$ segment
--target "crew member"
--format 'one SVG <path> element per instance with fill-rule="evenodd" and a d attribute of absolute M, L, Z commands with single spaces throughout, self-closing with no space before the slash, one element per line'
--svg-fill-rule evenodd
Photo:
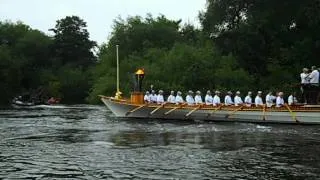
<path fill-rule="evenodd" d="M 201 95 L 201 92 L 200 91 L 196 91 L 196 95 L 194 99 L 195 100 L 195 104 L 198 104 L 196 105 L 201 104 L 203 103 Z"/>
<path fill-rule="evenodd" d="M 217 106 L 221 104 L 220 97 L 220 91 L 215 91 L 215 96 L 213 98 L 213 104 L 212 102 L 213 106 Z"/>
<path fill-rule="evenodd" d="M 228 91 L 226 96 L 225 97 L 224 101 L 226 106 L 233 105 L 234 104 L 231 97 L 232 93 L 231 91 Z"/>
<path fill-rule="evenodd" d="M 277 97 L 276 100 L 276 107 L 280 107 L 284 106 L 283 92 L 279 92 Z"/>
<path fill-rule="evenodd" d="M 298 100 L 297 102 L 296 96 L 296 94 L 294 91 L 288 98 L 288 105 L 292 105 L 297 104 Z"/>
<path fill-rule="evenodd" d="M 150 103 L 151 101 L 151 99 L 149 91 L 146 91 L 146 95 L 145 93 L 144 98 L 145 103 Z"/>
<path fill-rule="evenodd" d="M 155 90 L 152 90 L 151 93 L 150 97 L 151 103 L 156 103 L 157 101 L 157 95 L 155 94 Z"/>
<path fill-rule="evenodd" d="M 242 98 L 240 96 L 240 91 L 237 91 L 235 96 L 234 99 L 235 106 L 238 106 L 243 104 Z"/>
<path fill-rule="evenodd" d="M 205 101 L 206 105 L 212 105 L 213 101 L 213 96 L 212 98 L 211 92 L 212 91 L 208 90 L 206 96 L 205 97 Z"/>
<path fill-rule="evenodd" d="M 195 102 L 193 96 L 193 91 L 189 90 L 188 93 L 188 95 L 186 97 L 186 101 L 188 105 L 194 105 Z"/>
<path fill-rule="evenodd" d="M 161 90 L 159 90 L 157 97 L 157 104 L 163 104 L 164 102 L 163 91 Z"/>
<path fill-rule="evenodd" d="M 176 102 L 175 98 L 176 99 L 174 95 L 174 91 L 171 91 L 170 95 L 168 96 L 167 101 L 169 103 L 175 103 Z"/>
<path fill-rule="evenodd" d="M 251 107 L 252 103 L 252 93 L 250 90 L 247 95 L 248 96 L 246 96 L 244 101 L 247 107 Z"/>
<path fill-rule="evenodd" d="M 275 95 L 274 97 L 271 91 L 266 95 L 265 102 L 266 100 L 266 106 L 268 107 L 272 107 L 273 103 L 276 99 Z"/>
<path fill-rule="evenodd" d="M 309 101 L 311 104 L 317 104 L 317 100 L 319 84 L 319 72 L 316 67 L 317 66 L 312 66 L 312 71 L 309 76 L 310 80 L 310 84 Z"/>
<path fill-rule="evenodd" d="M 179 91 L 178 91 L 176 96 L 175 99 L 176 104 L 180 104 L 184 103 L 183 96 L 182 98 L 182 93 Z"/>
<path fill-rule="evenodd" d="M 255 103 L 256 107 L 263 106 L 263 102 L 261 97 L 262 95 L 262 91 L 258 91 L 257 96 L 255 98 Z"/>

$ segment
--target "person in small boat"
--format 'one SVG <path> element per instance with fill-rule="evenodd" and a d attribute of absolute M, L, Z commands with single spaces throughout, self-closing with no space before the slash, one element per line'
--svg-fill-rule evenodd
<path fill-rule="evenodd" d="M 218 91 L 215 91 L 215 96 L 213 98 L 213 103 L 212 101 L 213 106 L 219 106 L 221 104 L 220 97 L 220 91 L 216 90 Z"/>
<path fill-rule="evenodd" d="M 226 106 L 229 106 L 234 104 L 231 97 L 232 96 L 232 92 L 230 91 L 228 91 L 226 96 L 225 97 L 224 102 Z"/>
<path fill-rule="evenodd" d="M 257 96 L 255 98 L 255 103 L 256 107 L 263 106 L 264 105 L 262 99 L 262 91 L 258 91 Z"/>
<path fill-rule="evenodd" d="M 212 98 L 211 92 L 212 91 L 208 90 L 205 97 L 205 104 L 208 105 L 212 105 L 213 101 L 213 96 Z"/>
<path fill-rule="evenodd" d="M 151 101 L 151 97 L 149 91 L 146 91 L 146 92 L 144 96 L 144 102 L 146 103 L 150 103 Z"/>
<path fill-rule="evenodd" d="M 194 105 L 195 103 L 195 101 L 193 97 L 193 91 L 189 90 L 188 93 L 188 95 L 186 97 L 186 101 L 188 105 Z"/>
<path fill-rule="evenodd" d="M 273 106 L 275 99 L 276 101 L 276 97 L 272 95 L 274 94 L 270 91 L 266 96 L 265 100 L 266 102 L 266 106 L 268 107 L 272 107 L 272 104 Z"/>
<path fill-rule="evenodd" d="M 178 91 L 176 96 L 175 99 L 176 104 L 180 104 L 184 103 L 183 96 L 182 98 L 182 93 L 179 91 Z"/>
<path fill-rule="evenodd" d="M 159 90 L 157 97 L 157 101 L 156 99 L 157 104 L 163 104 L 164 102 L 163 91 L 161 90 Z"/>
<path fill-rule="evenodd" d="M 201 93 L 198 89 L 198 91 L 196 91 L 196 94 L 194 100 L 195 100 L 195 104 L 198 105 L 203 103 L 201 95 Z"/>
<path fill-rule="evenodd" d="M 245 98 L 244 102 L 247 107 L 251 107 L 252 103 L 252 93 L 250 90 Z"/>
<path fill-rule="evenodd" d="M 240 94 L 240 91 L 237 91 L 235 97 L 234 98 L 234 102 L 235 106 L 238 106 L 243 104 L 242 98 L 240 96 L 241 92 Z"/>
<path fill-rule="evenodd" d="M 298 103 L 296 96 L 296 92 L 293 92 L 293 94 L 292 92 L 288 98 L 288 105 L 294 105 Z"/>
<path fill-rule="evenodd" d="M 283 92 L 279 92 L 277 97 L 276 100 L 276 107 L 280 107 L 284 106 Z"/>
<path fill-rule="evenodd" d="M 171 91 L 169 97 L 168 95 L 167 102 L 170 103 L 175 103 L 176 102 L 175 98 L 176 99 L 174 95 L 174 91 Z"/>
<path fill-rule="evenodd" d="M 155 94 L 155 90 L 152 90 L 151 93 L 150 97 L 151 103 L 156 103 L 157 101 L 157 95 Z"/>

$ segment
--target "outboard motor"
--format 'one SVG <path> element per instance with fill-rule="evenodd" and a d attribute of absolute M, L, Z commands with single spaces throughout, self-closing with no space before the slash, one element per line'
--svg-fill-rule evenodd
<path fill-rule="evenodd" d="M 144 76 L 145 74 L 143 69 L 138 69 L 135 73 L 135 79 L 133 92 L 131 94 L 131 103 L 136 104 L 143 104 L 144 102 L 144 95 L 142 91 L 142 82 L 144 78 Z"/>

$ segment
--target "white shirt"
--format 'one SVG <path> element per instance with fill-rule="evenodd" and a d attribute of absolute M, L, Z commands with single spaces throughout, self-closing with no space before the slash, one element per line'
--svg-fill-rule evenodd
<path fill-rule="evenodd" d="M 255 99 L 255 104 L 258 108 L 259 105 L 263 105 L 263 102 L 261 97 L 260 96 L 256 96 Z"/>
<path fill-rule="evenodd" d="M 155 94 L 151 94 L 150 97 L 151 102 L 157 102 L 157 95 Z"/>
<path fill-rule="evenodd" d="M 235 106 L 239 106 L 239 104 L 243 104 L 243 102 L 240 96 L 236 95 L 234 98 L 234 100 Z"/>
<path fill-rule="evenodd" d="M 288 98 L 288 105 L 294 105 L 292 104 L 297 103 L 297 101 L 296 97 L 295 97 L 292 95 L 291 94 Z"/>
<path fill-rule="evenodd" d="M 309 74 L 305 73 L 301 73 L 300 75 L 301 79 L 301 84 L 306 84 L 310 83 L 308 78 Z"/>
<path fill-rule="evenodd" d="M 195 99 L 195 103 L 198 104 L 202 104 L 203 103 L 202 98 L 200 95 L 196 95 L 194 99 Z"/>
<path fill-rule="evenodd" d="M 207 94 L 205 97 L 205 101 L 206 105 L 212 105 L 213 101 L 213 100 L 212 96 Z"/>
<path fill-rule="evenodd" d="M 272 107 L 273 103 L 273 101 L 277 98 L 275 96 L 271 95 L 267 94 L 269 95 L 266 95 L 266 100 L 265 98 L 267 107 Z"/>
<path fill-rule="evenodd" d="M 175 97 L 175 101 L 178 105 L 178 103 L 183 103 L 184 101 L 182 97 L 183 96 L 178 95 Z"/>
<path fill-rule="evenodd" d="M 195 103 L 194 99 L 191 95 L 187 95 L 186 97 L 186 101 L 188 105 L 193 105 Z"/>
<path fill-rule="evenodd" d="M 167 102 L 170 103 L 175 103 L 176 99 L 175 96 L 171 95 L 169 95 L 168 99 L 167 97 Z"/>
<path fill-rule="evenodd" d="M 245 102 L 247 107 L 250 107 L 252 103 L 252 99 L 250 95 L 249 97 L 248 94 L 245 98 L 244 102 Z"/>
<path fill-rule="evenodd" d="M 278 96 L 276 99 L 276 107 L 280 107 L 284 105 L 284 99 L 282 97 Z"/>
<path fill-rule="evenodd" d="M 234 104 L 232 100 L 230 95 L 226 95 L 225 98 L 225 102 L 224 100 L 225 104 L 226 105 L 230 105 Z"/>
<path fill-rule="evenodd" d="M 220 97 L 216 95 L 213 97 L 213 105 L 216 106 L 221 103 L 220 101 Z"/>
<path fill-rule="evenodd" d="M 310 83 L 319 83 L 319 74 L 318 70 L 313 70 L 310 75 L 309 77 L 310 79 Z"/>
<path fill-rule="evenodd" d="M 164 99 L 163 95 L 159 94 L 157 97 L 157 103 L 160 104 L 164 103 Z"/>
<path fill-rule="evenodd" d="M 144 101 L 146 102 L 150 102 L 151 100 L 150 99 L 150 95 L 147 95 L 147 93 L 144 97 Z"/>

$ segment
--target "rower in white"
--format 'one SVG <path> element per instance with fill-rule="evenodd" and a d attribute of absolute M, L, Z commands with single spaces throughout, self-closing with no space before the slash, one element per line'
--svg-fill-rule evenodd
<path fill-rule="evenodd" d="M 146 91 L 146 95 L 145 93 L 144 98 L 145 103 L 150 103 L 151 102 L 150 95 L 149 91 Z"/>
<path fill-rule="evenodd" d="M 208 90 L 206 95 L 205 98 L 205 104 L 208 105 L 212 105 L 213 103 L 213 98 L 211 94 L 211 92 L 212 91 Z"/>
<path fill-rule="evenodd" d="M 164 102 L 163 91 L 161 90 L 159 90 L 159 93 L 157 97 L 157 104 L 163 104 Z"/>
<path fill-rule="evenodd" d="M 179 91 L 178 91 L 176 96 L 175 99 L 176 104 L 180 104 L 184 103 L 183 96 L 182 98 L 182 93 Z"/>
<path fill-rule="evenodd" d="M 231 91 L 228 91 L 226 96 L 225 97 L 224 102 L 226 106 L 233 105 L 234 104 L 231 97 L 232 93 Z"/>
<path fill-rule="evenodd" d="M 276 107 L 280 107 L 284 106 L 283 92 L 279 92 L 277 97 L 276 100 Z"/>
<path fill-rule="evenodd" d="M 174 91 L 171 91 L 170 95 L 168 96 L 167 101 L 169 103 L 175 103 L 176 101 L 176 99 L 174 95 Z"/>
<path fill-rule="evenodd" d="M 221 104 L 220 97 L 220 91 L 215 91 L 215 96 L 213 98 L 213 104 L 212 102 L 213 106 L 217 106 Z"/>
<path fill-rule="evenodd" d="M 194 105 L 195 102 L 193 96 L 193 91 L 189 90 L 188 93 L 188 95 L 186 97 L 186 101 L 188 105 Z"/>
<path fill-rule="evenodd" d="M 237 90 L 236 95 L 234 98 L 235 107 L 236 106 L 238 106 L 243 104 L 242 97 L 241 99 L 240 94 L 241 94 L 239 90 L 238 92 Z"/>
<path fill-rule="evenodd" d="M 150 99 L 152 103 L 156 103 L 157 101 L 157 95 L 156 95 L 154 90 L 151 91 Z"/>
<path fill-rule="evenodd" d="M 244 101 L 246 106 L 249 107 L 251 107 L 252 103 L 252 93 L 250 90 L 247 95 L 248 96 L 246 96 Z"/>
<path fill-rule="evenodd" d="M 273 106 L 275 99 L 276 101 L 276 97 L 274 96 L 273 95 L 271 91 L 266 95 L 265 101 L 266 99 L 266 106 L 268 107 L 272 107 L 272 104 Z"/>
<path fill-rule="evenodd" d="M 201 92 L 200 91 L 196 91 L 196 94 L 194 100 L 195 100 L 195 104 L 198 105 L 203 103 L 201 95 Z"/>
<path fill-rule="evenodd" d="M 298 103 L 296 96 L 296 94 L 294 91 L 288 98 L 288 105 L 293 105 Z"/>
<path fill-rule="evenodd" d="M 262 95 L 262 91 L 258 91 L 257 96 L 255 98 L 255 103 L 256 107 L 263 106 L 263 102 L 261 97 Z"/>

